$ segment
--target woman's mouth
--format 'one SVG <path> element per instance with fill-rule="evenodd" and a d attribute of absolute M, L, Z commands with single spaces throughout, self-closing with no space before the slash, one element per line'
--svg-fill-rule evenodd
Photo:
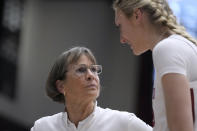
<path fill-rule="evenodd" d="M 85 87 L 87 88 L 91 88 L 94 89 L 92 88 L 96 89 L 98 87 L 94 84 L 90 84 Z"/>

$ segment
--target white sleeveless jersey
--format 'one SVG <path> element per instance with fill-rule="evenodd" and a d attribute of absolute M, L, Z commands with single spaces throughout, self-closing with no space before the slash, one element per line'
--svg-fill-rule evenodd
<path fill-rule="evenodd" d="M 197 46 L 188 40 L 183 37 L 179 35 L 171 35 L 171 36 L 161 41 L 154 47 L 153 52 L 153 61 L 155 69 L 155 76 L 154 85 L 153 100 L 154 122 L 154 126 L 153 130 L 156 131 L 169 131 L 167 123 L 165 104 L 162 86 L 161 82 L 161 78 L 164 74 L 171 73 L 179 73 L 184 75 L 188 78 L 190 85 L 191 92 L 191 96 L 193 107 L 192 106 L 193 111 L 193 115 L 194 121 L 195 122 L 194 127 L 195 131 L 197 131 L 197 127 L 196 122 L 197 116 L 196 111 L 197 113 Z"/>

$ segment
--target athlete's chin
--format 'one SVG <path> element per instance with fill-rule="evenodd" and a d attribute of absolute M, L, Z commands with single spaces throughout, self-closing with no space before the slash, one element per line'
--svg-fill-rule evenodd
<path fill-rule="evenodd" d="M 133 54 L 137 56 L 141 55 L 143 52 L 144 54 L 144 52 L 133 50 Z"/>
<path fill-rule="evenodd" d="M 148 50 L 139 50 L 131 49 L 133 50 L 133 54 L 137 56 L 138 56 L 146 52 Z"/>

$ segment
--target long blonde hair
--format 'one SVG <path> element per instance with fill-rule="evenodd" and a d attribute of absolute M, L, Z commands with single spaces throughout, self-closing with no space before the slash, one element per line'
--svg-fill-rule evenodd
<path fill-rule="evenodd" d="M 173 13 L 168 4 L 166 1 L 167 0 L 115 0 L 113 4 L 114 11 L 115 10 L 119 9 L 124 12 L 125 15 L 129 18 L 132 16 L 133 12 L 134 9 L 139 8 L 140 8 L 149 13 L 150 19 L 150 20 L 153 24 L 160 25 L 167 28 L 168 31 L 182 36 L 197 45 L 197 41 L 189 34 L 188 34 L 183 26 L 178 23 L 177 22 L 176 18 L 173 14 Z"/>

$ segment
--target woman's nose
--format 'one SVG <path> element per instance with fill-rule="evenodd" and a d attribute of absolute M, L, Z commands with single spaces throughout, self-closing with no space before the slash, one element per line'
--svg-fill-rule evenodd
<path fill-rule="evenodd" d="M 126 39 L 122 36 L 120 36 L 120 42 L 123 44 L 127 43 Z"/>
<path fill-rule="evenodd" d="M 86 79 L 88 80 L 92 80 L 94 78 L 94 74 L 89 68 L 86 73 Z"/>

